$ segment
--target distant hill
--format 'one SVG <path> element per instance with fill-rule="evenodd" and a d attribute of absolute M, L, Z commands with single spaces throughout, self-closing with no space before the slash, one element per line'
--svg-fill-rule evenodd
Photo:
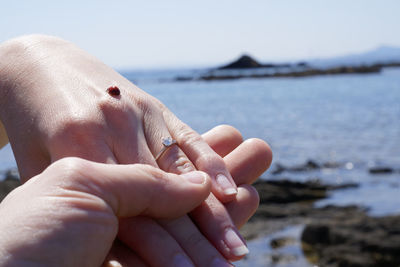
<path fill-rule="evenodd" d="M 264 64 L 260 63 L 249 55 L 245 54 L 241 56 L 236 60 L 230 63 L 225 65 L 218 68 L 219 70 L 230 69 L 241 69 L 262 68 L 285 68 L 295 66 L 299 66 L 303 67 L 307 64 L 305 62 L 301 62 L 294 64 L 288 63 L 284 63 L 276 64 L 270 63 Z"/>
<path fill-rule="evenodd" d="M 307 62 L 314 67 L 321 67 L 344 66 L 342 65 L 351 66 L 356 66 L 367 65 L 382 64 L 384 65 L 392 63 L 400 63 L 400 48 L 396 47 L 382 46 L 374 50 L 362 53 L 350 55 L 331 58 L 325 59 L 321 59 L 311 60 Z"/>
<path fill-rule="evenodd" d="M 245 54 L 240 57 L 240 58 L 233 62 L 223 66 L 218 69 L 231 69 L 250 68 L 258 68 L 262 67 L 262 64 L 261 64 L 257 61 L 248 55 Z"/>

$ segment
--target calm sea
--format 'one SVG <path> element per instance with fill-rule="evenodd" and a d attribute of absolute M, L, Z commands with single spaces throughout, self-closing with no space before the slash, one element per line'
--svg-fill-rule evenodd
<path fill-rule="evenodd" d="M 277 162 L 289 166 L 303 163 L 310 159 L 319 163 L 334 162 L 344 164 L 339 169 L 324 169 L 306 173 L 284 175 L 294 180 L 305 180 L 318 178 L 327 183 L 339 183 L 355 182 L 362 185 L 356 189 L 337 191 L 328 199 L 318 202 L 317 205 L 334 204 L 342 205 L 357 204 L 369 207 L 372 215 L 382 215 L 392 213 L 400 213 L 400 172 L 384 175 L 369 175 L 368 168 L 375 166 L 387 166 L 400 170 L 400 68 L 387 68 L 381 74 L 326 76 L 303 78 L 244 79 L 228 81 L 196 82 L 174 82 L 165 80 L 183 73 L 182 71 L 157 72 L 128 72 L 123 74 L 139 85 L 143 89 L 163 102 L 181 119 L 200 133 L 220 124 L 230 124 L 240 130 L 245 138 L 257 137 L 265 140 L 270 144 L 274 153 L 273 169 Z M 16 166 L 9 146 L 0 151 L 0 170 Z M 260 244 L 264 244 L 270 236 L 249 242 L 250 247 L 257 252 Z M 267 172 L 263 175 L 263 179 L 278 179 Z M 287 230 L 299 234 L 301 227 L 295 227 Z"/>

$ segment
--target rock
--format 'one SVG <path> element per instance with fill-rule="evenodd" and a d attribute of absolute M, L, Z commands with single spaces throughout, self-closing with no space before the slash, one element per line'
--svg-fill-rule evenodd
<path fill-rule="evenodd" d="M 194 80 L 194 77 L 187 77 L 183 76 L 179 76 L 175 78 L 175 81 L 189 81 Z"/>
<path fill-rule="evenodd" d="M 311 200 L 321 199 L 326 197 L 327 187 L 320 184 L 318 181 L 314 182 L 306 182 L 304 183 L 291 181 L 284 179 L 286 180 L 272 181 L 267 181 L 259 182 L 254 185 L 258 192 L 260 197 L 260 203 L 286 203 L 302 201 Z"/>
<path fill-rule="evenodd" d="M 218 69 L 239 69 L 254 68 L 258 68 L 262 67 L 262 64 L 261 64 L 251 57 L 247 55 L 242 55 L 239 59 L 227 65 L 221 67 Z"/>
<path fill-rule="evenodd" d="M 296 239 L 295 239 L 292 237 L 278 237 L 280 238 L 275 238 L 270 241 L 270 244 L 271 248 L 276 249 L 278 249 L 286 246 L 289 245 L 296 243 Z"/>
<path fill-rule="evenodd" d="M 274 265 L 281 264 L 286 265 L 297 260 L 297 256 L 295 255 L 285 254 L 279 253 L 275 253 L 270 256 L 272 264 Z"/>
<path fill-rule="evenodd" d="M 215 80 L 229 80 L 245 78 L 280 78 L 291 77 L 295 78 L 315 76 L 326 75 L 358 74 L 362 74 L 379 73 L 384 66 L 379 64 L 368 66 L 345 66 L 337 67 L 326 69 L 319 69 L 307 67 L 302 68 L 302 70 L 294 69 L 290 71 L 279 71 L 279 65 L 275 66 L 277 71 L 270 73 L 269 72 L 263 73 L 255 73 L 251 74 L 245 73 L 241 73 L 233 75 L 221 75 L 213 73 L 211 74 L 206 74 L 199 77 L 200 80 L 208 81 Z M 255 61 L 255 62 L 250 61 L 248 57 L 246 60 L 239 60 L 218 69 L 228 69 L 251 68 L 261 68 L 269 65 L 263 65 Z"/>
<path fill-rule="evenodd" d="M 254 185 L 258 192 L 260 197 L 260 204 L 283 203 L 289 203 L 294 202 L 315 200 L 325 198 L 328 190 L 332 190 L 349 188 L 353 188 L 359 186 L 356 184 L 326 185 L 321 184 L 319 180 L 308 181 L 303 183 L 304 182 L 299 182 L 291 181 L 287 179 L 283 179 L 279 180 L 275 180 L 271 181 L 260 180 L 256 183 Z"/>
<path fill-rule="evenodd" d="M 326 162 L 322 164 L 322 168 L 334 169 L 338 168 L 342 166 L 342 164 L 337 162 Z"/>
<path fill-rule="evenodd" d="M 374 168 L 370 168 L 369 171 L 370 174 L 389 174 L 394 172 L 394 169 L 393 169 L 389 167 L 372 167 Z"/>
<path fill-rule="evenodd" d="M 304 251 L 306 255 L 314 255 L 317 260 L 316 264 L 323 266 L 400 266 L 400 216 L 391 216 L 375 218 L 361 212 L 349 212 L 347 217 L 333 218 L 323 221 L 316 220 L 306 226 L 302 234 L 301 239 L 305 244 Z"/>
<path fill-rule="evenodd" d="M 281 163 L 276 163 L 275 165 L 275 169 L 270 172 L 274 175 L 280 174 L 286 170 L 286 167 L 280 164 Z"/>
<path fill-rule="evenodd" d="M 20 181 L 19 180 L 15 178 L 15 176 L 9 174 L 5 179 L 6 180 L 0 181 L 0 201 L 1 201 L 5 198 L 7 194 L 20 185 Z"/>
<path fill-rule="evenodd" d="M 17 169 L 10 169 L 6 171 L 4 177 L 5 181 L 6 179 L 10 179 L 19 180 L 20 178 L 19 173 Z"/>
<path fill-rule="evenodd" d="M 321 168 L 321 166 L 316 162 L 312 160 L 308 160 L 306 163 L 290 167 L 285 166 L 279 163 L 276 163 L 275 166 L 275 170 L 272 171 L 272 174 L 279 174 L 285 171 L 292 172 L 302 172 L 316 170 Z"/>

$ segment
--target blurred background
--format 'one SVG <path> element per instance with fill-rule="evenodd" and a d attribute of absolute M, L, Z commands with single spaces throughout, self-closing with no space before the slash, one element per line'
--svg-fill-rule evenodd
<path fill-rule="evenodd" d="M 25 34 L 39 33 L 59 36 L 76 44 L 114 68 L 144 90 L 161 100 L 180 118 L 201 133 L 219 124 L 231 124 L 240 130 L 246 138 L 255 137 L 262 138 L 270 144 L 274 153 L 274 160 L 270 170 L 265 173 L 257 186 L 261 197 L 260 209 L 243 231 L 252 252 L 238 266 L 400 266 L 400 197 L 400 36 L 400 1 L 345 0 L 327 1 L 241 1 L 229 0 L 192 2 L 188 1 L 65 1 L 4 1 L 0 21 L 0 42 Z M 4 176 L 15 176 L 15 162 L 9 145 L 0 150 L 0 170 Z"/>

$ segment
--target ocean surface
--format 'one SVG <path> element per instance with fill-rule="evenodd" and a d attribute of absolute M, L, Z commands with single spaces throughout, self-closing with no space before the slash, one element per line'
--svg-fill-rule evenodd
<path fill-rule="evenodd" d="M 181 119 L 199 132 L 204 132 L 219 124 L 229 124 L 240 130 L 245 138 L 258 137 L 269 143 L 274 153 L 272 170 L 277 162 L 289 166 L 301 164 L 311 160 L 321 163 L 333 162 L 343 164 L 338 169 L 322 169 L 310 172 L 284 174 L 287 178 L 300 181 L 318 178 L 326 183 L 338 184 L 354 182 L 360 184 L 359 188 L 335 191 L 329 198 L 315 203 L 320 206 L 331 204 L 341 205 L 356 204 L 369 208 L 372 215 L 400 214 L 400 171 L 391 174 L 369 175 L 368 168 L 376 166 L 386 166 L 400 170 L 400 68 L 388 68 L 379 74 L 355 75 L 321 76 L 302 78 L 283 78 L 245 79 L 225 81 L 198 81 L 176 82 L 170 78 L 196 73 L 190 70 L 122 72 L 126 77 L 134 82 L 140 87 L 163 102 Z M 250 241 L 249 245 L 252 251 L 247 261 L 240 262 L 238 266 L 259 266 L 260 257 L 254 256 L 265 252 L 270 236 Z M 11 150 L 8 146 L 0 150 L 0 171 L 16 166 Z M 303 226 L 294 226 L 284 231 L 299 235 Z M 278 179 L 273 174 L 266 172 L 261 179 Z M 304 260 L 299 260 L 295 266 L 311 266 Z M 294 253 L 301 254 L 298 247 L 293 246 Z"/>

